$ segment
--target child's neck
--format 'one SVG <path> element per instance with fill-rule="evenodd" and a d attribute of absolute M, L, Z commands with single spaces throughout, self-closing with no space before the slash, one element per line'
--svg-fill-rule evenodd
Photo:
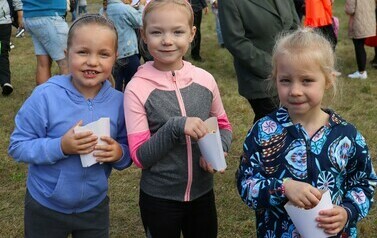
<path fill-rule="evenodd" d="M 306 118 L 302 118 L 298 119 L 291 118 L 293 123 L 296 124 L 301 124 L 302 126 L 305 130 L 310 138 L 322 127 L 329 124 L 329 114 L 321 110 L 321 112 L 314 117 L 312 116 Z"/>

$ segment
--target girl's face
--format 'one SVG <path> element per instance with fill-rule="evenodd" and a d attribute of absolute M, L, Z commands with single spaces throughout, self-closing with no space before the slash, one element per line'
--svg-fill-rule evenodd
<path fill-rule="evenodd" d="M 94 24 L 90 24 L 81 26 L 75 30 L 72 40 L 72 42 L 66 53 L 68 61 L 69 68 L 72 75 L 72 81 L 77 90 L 85 96 L 85 98 L 92 98 L 97 95 L 102 86 L 102 82 L 109 78 L 117 55 L 116 48 L 116 41 L 117 41 L 115 33 L 107 27 Z M 95 37 L 93 37 L 93 32 L 95 32 Z"/>
<path fill-rule="evenodd" d="M 142 38 L 147 45 L 150 53 L 154 58 L 154 67 L 160 70 L 165 71 L 177 70 L 183 67 L 182 58 L 187 51 L 195 35 L 195 27 L 191 27 L 189 24 L 189 13 L 181 6 L 177 6 L 173 4 L 167 4 L 167 5 L 159 7 L 150 12 L 146 16 L 146 25 L 142 31 Z"/>
<path fill-rule="evenodd" d="M 321 105 L 325 90 L 330 87 L 329 83 L 326 83 L 326 77 L 318 63 L 313 60 L 307 60 L 299 57 L 293 58 L 283 54 L 277 57 L 277 73 L 276 81 L 278 93 L 281 104 L 287 108 L 292 121 L 296 123 L 311 120 L 309 119 L 317 118 L 322 115 Z"/>

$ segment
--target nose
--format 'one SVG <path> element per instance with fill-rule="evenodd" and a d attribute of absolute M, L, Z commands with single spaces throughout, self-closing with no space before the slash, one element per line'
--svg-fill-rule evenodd
<path fill-rule="evenodd" d="M 169 34 L 164 34 L 164 36 L 162 40 L 162 44 L 165 45 L 171 45 L 172 43 L 171 35 Z"/>
<path fill-rule="evenodd" d="M 91 66 L 95 66 L 98 65 L 98 57 L 95 55 L 92 54 L 88 56 L 87 60 L 87 64 Z"/>
<path fill-rule="evenodd" d="M 300 96 L 302 93 L 301 86 L 297 83 L 293 83 L 290 88 L 290 96 Z"/>

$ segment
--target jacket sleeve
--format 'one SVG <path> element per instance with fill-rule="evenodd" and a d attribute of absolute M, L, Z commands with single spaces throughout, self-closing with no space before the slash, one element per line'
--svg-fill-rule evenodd
<path fill-rule="evenodd" d="M 240 159 L 240 164 L 237 173 L 237 188 L 242 200 L 250 207 L 255 210 L 273 207 L 277 207 L 283 203 L 288 201 L 281 189 L 283 181 L 277 178 L 268 178 L 265 173 L 266 169 L 263 165 L 262 157 L 258 139 L 258 128 L 261 124 L 257 122 L 247 135 L 243 147 L 243 154 Z"/>
<path fill-rule="evenodd" d="M 221 29 L 223 36 L 224 42 L 226 47 L 238 62 L 240 62 L 244 67 L 249 69 L 261 78 L 267 78 L 271 71 L 271 54 L 267 52 L 256 47 L 250 39 L 246 37 L 244 25 L 252 22 L 252 20 L 249 22 L 244 22 L 243 16 L 241 16 L 238 8 L 235 2 L 238 0 L 219 0 L 218 4 L 219 10 L 219 16 Z"/>
<path fill-rule="evenodd" d="M 123 6 L 127 9 L 127 14 L 124 14 L 123 17 L 124 20 L 127 24 L 128 25 L 133 28 L 136 29 L 140 28 L 142 25 L 142 15 L 144 8 L 145 7 L 141 5 L 138 9 L 136 9 L 130 6 L 126 5 L 127 6 Z"/>
<path fill-rule="evenodd" d="M 345 5 L 345 12 L 347 15 L 351 15 L 351 16 L 355 14 L 356 8 L 356 0 L 346 0 Z"/>
<path fill-rule="evenodd" d="M 229 152 L 232 138 L 232 128 L 224 108 L 223 105 L 218 87 L 215 80 L 214 80 L 212 76 L 212 79 L 214 83 L 213 94 L 213 98 L 211 110 L 211 116 L 213 116 L 217 117 L 217 119 L 221 136 L 222 144 L 224 152 Z"/>
<path fill-rule="evenodd" d="M 354 137 L 354 143 L 355 149 L 353 158 L 348 162 L 346 170 L 347 172 L 347 186 L 348 188 L 341 205 L 345 208 L 348 214 L 348 224 L 356 225 L 356 223 L 367 215 L 372 205 L 374 192 L 377 182 L 377 177 L 373 168 L 370 155 L 364 138 L 358 131 L 355 139 Z"/>
<path fill-rule="evenodd" d="M 34 164 L 55 164 L 58 160 L 68 157 L 62 152 L 61 145 L 61 137 L 55 138 L 49 138 L 47 135 L 47 128 L 48 124 L 47 117 L 47 99 L 38 87 L 25 102 L 15 117 L 15 128 L 10 138 L 10 144 L 8 150 L 9 155 L 13 157 L 16 161 Z"/>
<path fill-rule="evenodd" d="M 23 10 L 23 5 L 21 0 L 12 0 L 12 3 L 15 11 L 19 11 Z"/>
<path fill-rule="evenodd" d="M 132 161 L 130 153 L 127 136 L 127 132 L 125 124 L 125 120 L 123 110 L 123 102 L 119 111 L 119 115 L 117 125 L 118 130 L 117 132 L 117 136 L 115 140 L 119 143 L 122 149 L 122 156 L 120 160 L 112 164 L 112 167 L 118 170 L 122 170 L 132 165 Z"/>
<path fill-rule="evenodd" d="M 148 168 L 154 165 L 166 155 L 170 151 L 171 151 L 184 133 L 184 126 L 186 121 L 186 117 L 171 117 L 163 126 L 159 128 L 157 132 L 151 135 L 145 110 L 144 105 L 135 93 L 127 88 L 124 95 L 124 110 L 126 121 L 130 150 L 132 159 L 137 166 L 141 168 Z"/>

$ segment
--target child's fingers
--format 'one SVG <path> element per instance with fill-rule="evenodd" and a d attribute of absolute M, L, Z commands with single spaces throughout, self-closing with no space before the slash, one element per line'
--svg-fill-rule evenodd
<path fill-rule="evenodd" d="M 114 144 L 115 142 L 116 141 L 112 138 L 107 136 L 101 136 L 100 139 L 110 145 L 110 144 Z"/>

